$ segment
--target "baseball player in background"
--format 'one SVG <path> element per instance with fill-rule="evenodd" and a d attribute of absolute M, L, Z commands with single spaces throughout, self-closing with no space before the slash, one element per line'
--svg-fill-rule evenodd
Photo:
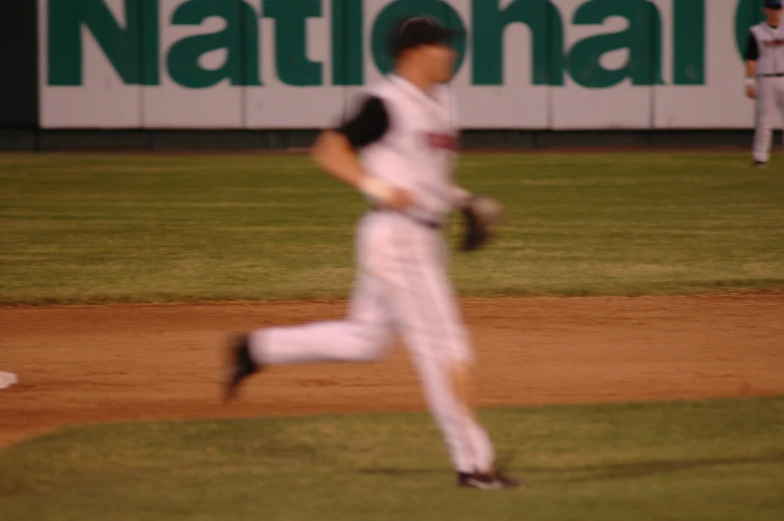
<path fill-rule="evenodd" d="M 452 173 L 458 135 L 453 97 L 447 85 L 454 74 L 456 55 L 450 44 L 456 33 L 428 18 L 418 17 L 401 22 L 389 37 L 397 70 L 368 91 L 358 111 L 338 128 L 321 133 L 312 152 L 315 162 L 331 175 L 357 189 L 369 199 L 372 208 L 359 222 L 355 245 L 358 269 L 348 314 L 344 321 L 315 323 L 294 327 L 272 327 L 241 336 L 230 347 L 225 391 L 227 400 L 233 398 L 242 380 L 268 365 L 322 362 L 358 362 L 378 359 L 384 354 L 394 332 L 400 334 L 407 345 L 421 382 L 428 406 L 445 439 L 461 487 L 492 489 L 520 487 L 521 483 L 503 475 L 494 465 L 494 450 L 489 437 L 472 412 L 467 397 L 473 354 L 447 271 L 447 248 L 442 229 L 447 213 L 461 208 L 469 228 L 463 249 L 477 249 L 488 236 L 488 227 L 500 216 L 500 205 L 486 197 L 473 195 L 452 183 Z"/>
<path fill-rule="evenodd" d="M 784 29 L 780 26 L 782 7 L 782 0 L 764 0 L 765 21 L 750 28 L 746 52 L 746 95 L 755 101 L 755 131 L 753 157 L 755 167 L 765 167 L 769 161 L 772 138 L 774 112 L 778 109 L 784 112 Z"/>

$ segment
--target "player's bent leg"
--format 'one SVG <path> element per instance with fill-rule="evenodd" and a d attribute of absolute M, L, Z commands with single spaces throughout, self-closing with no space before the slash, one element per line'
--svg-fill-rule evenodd
<path fill-rule="evenodd" d="M 236 397 L 240 386 L 243 380 L 260 370 L 263 366 L 255 362 L 250 355 L 249 344 L 249 336 L 244 334 L 238 335 L 230 341 L 226 354 L 226 359 L 225 372 L 223 382 L 223 397 L 225 403 Z"/>
<path fill-rule="evenodd" d="M 384 323 L 370 323 L 348 320 L 342 321 L 315 323 L 296 327 L 272 328 L 257 331 L 251 334 L 239 335 L 231 341 L 227 353 L 224 380 L 224 401 L 228 401 L 237 396 L 239 387 L 244 380 L 268 365 L 321 362 L 355 362 L 376 360 L 384 354 L 391 334 L 391 329 Z"/>
<path fill-rule="evenodd" d="M 224 399 L 227 401 L 235 397 L 242 382 L 265 365 L 322 362 L 354 362 L 375 360 L 383 356 L 388 345 L 392 331 L 392 322 L 377 280 L 361 268 L 356 284 L 349 315 L 346 320 L 306 324 L 294 327 L 276 327 L 256 331 L 248 335 L 243 335 L 234 340 L 228 350 L 224 381 Z"/>
<path fill-rule="evenodd" d="M 254 332 L 250 338 L 250 351 L 253 359 L 256 363 L 268 365 L 325 362 L 356 362 L 376 360 L 383 356 L 389 343 L 391 331 L 383 325 L 346 320 L 308 324 L 302 326 L 270 328 Z"/>
<path fill-rule="evenodd" d="M 248 335 L 240 335 L 234 339 L 228 349 L 224 380 L 224 400 L 228 401 L 235 397 L 242 382 L 248 377 L 257 372 L 266 365 L 323 362 L 348 362 L 371 361 L 379 358 L 384 354 L 391 335 L 391 326 L 384 322 L 363 322 L 355 318 L 344 321 L 314 323 L 296 327 L 272 328 L 257 331 Z"/>
<path fill-rule="evenodd" d="M 360 268 L 347 319 L 342 321 L 321 322 L 292 327 L 278 327 L 261 330 L 252 334 L 250 340 L 250 351 L 255 362 L 262 364 L 286 364 L 324 362 L 354 362 L 371 361 L 381 358 L 386 352 L 392 332 L 392 321 L 382 293 L 380 291 L 380 282 L 368 272 Z"/>

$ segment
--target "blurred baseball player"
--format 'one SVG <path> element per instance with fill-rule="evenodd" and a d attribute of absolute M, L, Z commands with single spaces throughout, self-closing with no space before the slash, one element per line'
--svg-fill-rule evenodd
<path fill-rule="evenodd" d="M 335 130 L 325 130 L 314 145 L 313 156 L 316 163 L 333 176 L 362 192 L 369 200 L 372 208 L 359 223 L 355 245 L 358 270 L 347 319 L 340 321 L 264 329 L 239 338 L 230 348 L 225 399 L 232 399 L 243 379 L 269 364 L 376 360 L 384 354 L 393 333 L 399 333 L 408 347 L 419 376 L 429 408 L 444 437 L 461 486 L 482 489 L 514 488 L 522 484 L 505 476 L 494 467 L 494 450 L 488 435 L 473 414 L 466 397 L 473 354 L 447 272 L 447 248 L 441 229 L 447 213 L 456 208 L 463 210 L 468 228 L 463 249 L 476 249 L 484 243 L 500 213 L 500 205 L 483 196 L 475 196 L 453 184 L 452 173 L 458 138 L 454 101 L 446 84 L 454 73 L 456 54 L 449 44 L 456 34 L 429 18 L 417 17 L 398 24 L 389 41 L 397 70 L 369 91 L 358 111 Z"/>
<path fill-rule="evenodd" d="M 756 132 L 755 130 L 753 157 L 755 167 L 765 167 L 769 161 L 772 139 L 773 117 L 777 109 L 784 113 L 784 28 L 780 26 L 782 7 L 782 0 L 764 0 L 765 21 L 750 28 L 746 52 L 746 95 L 752 99 L 756 99 L 755 108 Z"/>

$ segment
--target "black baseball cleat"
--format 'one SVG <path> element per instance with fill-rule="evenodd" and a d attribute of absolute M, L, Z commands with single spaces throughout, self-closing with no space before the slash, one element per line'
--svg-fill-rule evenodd
<path fill-rule="evenodd" d="M 510 478 L 498 472 L 486 473 L 474 472 L 476 473 L 458 473 L 458 486 L 468 488 L 483 490 L 494 490 L 520 488 L 526 487 L 523 482 Z"/>
<path fill-rule="evenodd" d="M 767 163 L 762 161 L 754 161 L 753 166 L 756 168 L 765 168 L 767 167 Z"/>
<path fill-rule="evenodd" d="M 500 482 L 491 474 L 474 472 L 476 473 L 458 473 L 458 486 L 467 488 L 471 488 L 483 490 L 496 490 L 502 488 Z"/>
<path fill-rule="evenodd" d="M 247 377 L 259 371 L 261 366 L 253 361 L 250 352 L 248 335 L 243 334 L 234 338 L 227 349 L 224 397 L 224 402 L 228 402 L 236 397 L 241 382 Z"/>

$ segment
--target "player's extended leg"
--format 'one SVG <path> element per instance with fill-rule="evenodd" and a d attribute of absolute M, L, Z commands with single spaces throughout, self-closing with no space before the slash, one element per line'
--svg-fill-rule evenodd
<path fill-rule="evenodd" d="M 759 164 L 765 164 L 769 161 L 772 138 L 773 118 L 776 105 L 777 93 L 773 83 L 767 78 L 761 78 L 758 84 L 757 100 L 755 104 L 755 122 L 756 128 L 754 138 L 754 146 L 753 157 L 755 162 Z"/>
<path fill-rule="evenodd" d="M 456 298 L 448 278 L 442 252 L 444 240 L 439 233 L 416 224 L 402 223 L 395 228 L 397 250 L 389 256 L 379 255 L 387 293 L 397 325 L 409 349 L 420 378 L 428 406 L 444 437 L 455 468 L 468 485 L 483 488 L 495 488 L 516 484 L 509 480 L 504 483 L 495 479 L 473 482 L 477 474 L 488 474 L 493 470 L 494 456 L 493 446 L 485 430 L 474 417 L 466 398 L 466 374 L 472 362 L 473 356 L 458 308 Z"/>

